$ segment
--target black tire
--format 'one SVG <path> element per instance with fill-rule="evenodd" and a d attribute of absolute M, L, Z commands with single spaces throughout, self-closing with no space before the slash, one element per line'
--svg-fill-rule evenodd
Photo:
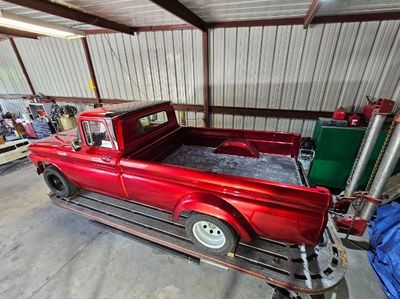
<path fill-rule="evenodd" d="M 196 246 L 200 249 L 209 253 L 220 255 L 226 254 L 230 252 L 234 252 L 237 244 L 238 238 L 236 231 L 227 223 L 216 218 L 203 214 L 192 212 L 187 219 L 185 225 L 186 232 L 188 236 Z M 223 235 L 225 239 L 222 244 L 222 240 L 220 243 L 214 242 L 212 246 L 212 241 L 209 242 L 209 246 L 206 245 L 207 241 L 203 239 L 203 243 L 201 240 L 202 238 L 200 234 L 201 230 L 208 232 L 208 236 L 219 238 L 219 236 Z M 212 225 L 207 227 L 206 222 Z M 202 221 L 203 225 L 199 223 Z"/>
<path fill-rule="evenodd" d="M 58 196 L 65 198 L 69 197 L 76 193 L 78 189 L 76 185 L 75 185 L 70 181 L 55 167 L 51 165 L 50 165 L 45 168 L 43 173 L 44 179 L 47 185 L 50 189 L 53 192 Z"/>

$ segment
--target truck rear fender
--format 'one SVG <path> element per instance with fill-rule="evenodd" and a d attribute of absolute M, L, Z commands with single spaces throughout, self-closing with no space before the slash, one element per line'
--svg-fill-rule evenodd
<path fill-rule="evenodd" d="M 219 197 L 205 193 L 192 193 L 181 198 L 176 205 L 173 212 L 173 218 L 176 222 L 183 211 L 192 211 L 205 214 L 217 218 L 226 222 L 233 227 L 243 241 L 250 242 L 256 238 L 256 234 L 243 215 L 234 207 Z"/>

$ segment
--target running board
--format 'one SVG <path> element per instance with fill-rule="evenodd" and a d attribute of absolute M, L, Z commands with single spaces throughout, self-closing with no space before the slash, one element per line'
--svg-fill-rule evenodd
<path fill-rule="evenodd" d="M 118 199 L 92 192 L 81 190 L 80 193 L 71 198 L 65 199 L 50 194 L 51 199 L 54 204 L 78 213 L 90 219 L 153 243 L 192 258 L 215 264 L 251 275 L 273 285 L 293 291 L 308 294 L 318 294 L 323 293 L 336 286 L 344 277 L 347 267 L 347 259 L 345 251 L 340 239 L 337 235 L 333 222 L 329 220 L 324 236 L 324 244 L 316 247 L 308 247 L 284 243 L 261 238 L 250 244 L 239 242 L 235 252 L 224 256 L 216 256 L 199 250 L 186 236 L 185 227 L 186 216 L 182 216 L 177 222 L 173 221 L 170 213 L 128 201 Z"/>

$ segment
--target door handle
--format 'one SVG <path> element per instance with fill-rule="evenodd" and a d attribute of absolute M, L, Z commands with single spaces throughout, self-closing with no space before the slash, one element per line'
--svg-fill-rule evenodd
<path fill-rule="evenodd" d="M 112 161 L 112 157 L 108 156 L 105 156 L 100 158 L 105 162 L 111 162 Z"/>

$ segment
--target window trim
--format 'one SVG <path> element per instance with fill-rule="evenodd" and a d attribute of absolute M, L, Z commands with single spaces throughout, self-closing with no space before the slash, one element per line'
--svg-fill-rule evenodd
<path fill-rule="evenodd" d="M 83 136 L 82 140 L 84 140 L 86 146 L 92 148 L 102 149 L 107 150 L 111 150 L 109 149 L 115 150 L 115 145 L 111 136 L 109 129 L 107 125 L 104 121 L 96 119 L 85 119 L 81 120 L 81 126 L 83 134 Z M 90 145 L 87 140 L 87 136 L 85 127 L 84 122 L 93 122 L 102 123 L 104 126 L 110 142 L 111 143 L 111 147 L 104 147 L 100 146 Z"/>

